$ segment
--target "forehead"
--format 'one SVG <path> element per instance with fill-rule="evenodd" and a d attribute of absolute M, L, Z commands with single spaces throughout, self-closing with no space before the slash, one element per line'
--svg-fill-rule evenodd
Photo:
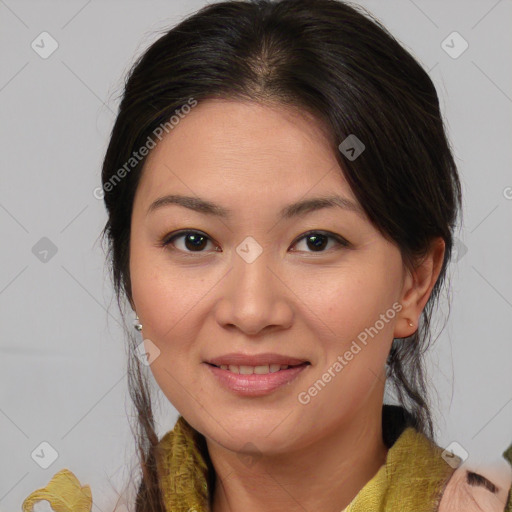
<path fill-rule="evenodd" d="M 268 198 L 285 196 L 297 199 L 310 193 L 314 195 L 337 192 L 356 201 L 343 175 L 332 143 L 324 125 L 310 114 L 296 109 L 282 106 L 230 100 L 211 99 L 199 103 L 170 130 L 150 153 L 147 158 L 138 192 L 148 201 L 163 193 L 178 189 L 190 195 L 225 197 L 236 194 L 247 199 L 254 198 L 254 194 L 265 194 Z"/>

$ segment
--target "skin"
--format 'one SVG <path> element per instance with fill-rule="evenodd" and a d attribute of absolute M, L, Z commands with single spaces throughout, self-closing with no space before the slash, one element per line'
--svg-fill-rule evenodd
<path fill-rule="evenodd" d="M 131 302 L 143 326 L 142 336 L 161 352 L 149 366 L 161 390 L 181 415 L 205 437 L 217 475 L 213 511 L 257 512 L 318 510 L 340 512 L 385 462 L 387 451 L 382 439 L 381 420 L 385 378 L 385 363 L 393 338 L 412 335 L 440 271 L 445 242 L 436 239 L 429 254 L 413 272 L 405 269 L 399 249 L 384 238 L 362 213 L 329 207 L 284 221 L 277 216 L 281 208 L 300 199 L 337 193 L 356 202 L 322 126 L 313 117 L 282 106 L 216 99 L 200 102 L 149 154 L 133 205 L 130 248 Z M 202 361 L 231 352 L 251 354 L 273 352 L 305 359 L 312 363 L 296 379 L 264 397 L 242 397 L 221 386 Z M 402 308 L 307 405 L 296 398 L 324 374 L 365 328 L 372 326 L 396 302 Z M 232 219 L 219 219 L 172 204 L 146 214 L 153 200 L 170 193 L 198 196 L 233 210 Z M 183 229 L 197 230 L 208 237 L 198 253 L 185 235 L 163 248 L 160 241 Z M 303 235 L 310 230 L 339 234 L 351 244 L 347 247 L 330 238 L 319 252 Z M 247 236 L 252 236 L 262 248 L 262 254 L 249 265 L 235 250 Z"/>

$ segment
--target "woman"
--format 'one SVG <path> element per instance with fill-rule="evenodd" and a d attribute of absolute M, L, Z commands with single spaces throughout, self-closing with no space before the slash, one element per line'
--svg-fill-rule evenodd
<path fill-rule="evenodd" d="M 103 234 L 108 236 L 113 279 L 119 302 L 124 294 L 136 314 L 138 337 L 131 337 L 130 390 L 137 410 L 142 474 L 135 505 L 135 511 L 243 511 L 300 510 L 357 511 L 510 510 L 510 473 L 469 471 L 454 454 L 436 445 L 422 357 L 431 340 L 431 317 L 443 285 L 453 246 L 453 232 L 461 206 L 461 185 L 444 129 L 436 91 L 426 71 L 378 22 L 356 8 L 335 0 L 220 2 L 201 9 L 157 40 L 131 69 L 103 165 L 101 192 L 109 215 Z M 24 501 L 25 512 L 41 497 L 73 503 L 73 511 L 90 508 L 90 489 L 81 487 L 72 472 L 63 469 L 49 485 Z M 145 365 L 180 416 L 174 427 L 159 441 L 154 424 Z M 386 382 L 395 389 L 400 406 L 383 405 Z"/>

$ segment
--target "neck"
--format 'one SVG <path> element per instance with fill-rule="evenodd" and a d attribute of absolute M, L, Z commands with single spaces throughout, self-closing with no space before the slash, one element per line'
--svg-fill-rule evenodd
<path fill-rule="evenodd" d="M 232 512 L 242 510 L 246 512 L 262 512 L 321 510 L 328 512 L 340 512 L 352 501 L 359 491 L 375 474 L 385 462 L 388 449 L 383 442 L 382 429 L 382 400 L 371 407 L 361 408 L 355 416 L 342 426 L 338 425 L 315 442 L 290 453 L 269 456 L 262 454 L 250 468 L 234 453 L 208 440 L 208 450 L 217 476 L 213 499 L 213 512 Z"/>

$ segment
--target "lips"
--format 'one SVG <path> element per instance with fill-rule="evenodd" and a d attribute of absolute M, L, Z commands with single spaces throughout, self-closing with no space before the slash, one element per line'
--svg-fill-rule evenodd
<path fill-rule="evenodd" d="M 276 371 L 268 371 L 273 365 L 262 365 L 253 367 L 240 365 L 240 367 L 231 365 L 218 367 L 208 362 L 203 363 L 207 370 L 224 388 L 237 395 L 247 397 L 262 397 L 276 391 L 283 386 L 289 385 L 305 372 L 311 363 L 307 362 L 293 366 L 282 365 L 282 366 L 276 364 L 275 367 L 280 369 Z M 296 362 L 297 358 L 287 358 L 288 361 Z M 221 359 L 212 359 L 217 361 Z M 254 371 L 257 367 L 258 371 Z"/>

